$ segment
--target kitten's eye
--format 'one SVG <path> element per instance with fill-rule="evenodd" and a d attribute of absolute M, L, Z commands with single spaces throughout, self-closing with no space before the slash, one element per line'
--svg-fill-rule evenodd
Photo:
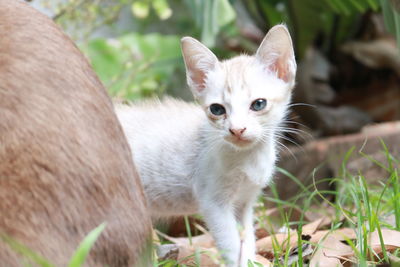
<path fill-rule="evenodd" d="M 210 107 L 210 111 L 213 115 L 220 116 L 226 113 L 226 111 L 224 107 L 225 106 L 223 106 L 219 104 L 211 104 Z"/>
<path fill-rule="evenodd" d="M 265 108 L 267 103 L 266 99 L 257 99 L 253 101 L 250 107 L 251 110 L 255 111 L 259 111 Z"/>

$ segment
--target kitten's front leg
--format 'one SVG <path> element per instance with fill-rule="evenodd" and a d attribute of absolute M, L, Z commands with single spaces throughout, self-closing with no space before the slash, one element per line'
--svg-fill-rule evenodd
<path fill-rule="evenodd" d="M 233 267 L 238 267 L 240 254 L 240 241 L 238 229 L 232 206 L 224 205 L 211 200 L 207 200 L 200 203 L 200 208 L 205 221 L 214 239 L 219 250 L 222 254 L 225 260 L 226 266 Z M 245 265 L 240 266 L 244 267 Z"/>
<path fill-rule="evenodd" d="M 241 256 L 240 258 L 241 266 L 247 266 L 248 260 L 255 260 L 255 238 L 253 212 L 253 206 L 254 202 L 253 200 L 242 206 L 242 207 L 238 212 L 238 220 L 243 228 L 243 232 L 241 235 L 243 239 L 242 243 Z"/>

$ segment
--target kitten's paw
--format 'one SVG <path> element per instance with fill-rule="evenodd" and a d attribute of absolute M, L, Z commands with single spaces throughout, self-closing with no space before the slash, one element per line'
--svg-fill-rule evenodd
<path fill-rule="evenodd" d="M 241 261 L 239 266 L 242 267 L 254 266 L 253 265 L 249 265 L 250 261 L 252 264 L 254 261 L 254 259 L 247 258 L 242 260 Z"/>
<path fill-rule="evenodd" d="M 247 254 L 246 251 L 243 251 L 243 253 L 240 262 L 240 267 L 244 267 L 253 266 L 248 264 L 250 263 L 248 262 L 254 262 L 255 258 L 255 253 L 252 252 L 254 251 L 247 251 Z"/>

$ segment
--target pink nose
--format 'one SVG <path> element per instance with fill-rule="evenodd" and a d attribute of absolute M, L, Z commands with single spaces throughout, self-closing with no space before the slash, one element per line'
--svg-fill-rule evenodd
<path fill-rule="evenodd" d="M 230 133 L 235 136 L 237 137 L 241 137 L 241 136 L 244 132 L 246 129 L 247 128 L 243 128 L 239 129 L 229 129 Z"/>

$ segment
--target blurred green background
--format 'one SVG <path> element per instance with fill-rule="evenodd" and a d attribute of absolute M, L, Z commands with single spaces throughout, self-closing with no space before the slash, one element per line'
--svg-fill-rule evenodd
<path fill-rule="evenodd" d="M 298 61 L 304 57 L 307 48 L 318 43 L 318 47 L 327 58 L 334 56 L 334 52 L 343 42 L 357 37 L 368 14 L 383 12 L 387 31 L 400 37 L 400 22 L 397 1 L 385 0 L 222 0 L 73 0 L 66 1 L 44 0 L 32 0 L 32 4 L 49 15 L 66 30 L 90 59 L 91 63 L 112 96 L 131 100 L 168 93 L 186 99 L 191 99 L 186 88 L 183 62 L 181 58 L 179 42 L 180 38 L 187 35 L 197 38 L 214 51 L 221 59 L 240 53 L 253 53 L 263 36 L 271 26 L 280 23 L 286 23 L 293 36 Z"/>

